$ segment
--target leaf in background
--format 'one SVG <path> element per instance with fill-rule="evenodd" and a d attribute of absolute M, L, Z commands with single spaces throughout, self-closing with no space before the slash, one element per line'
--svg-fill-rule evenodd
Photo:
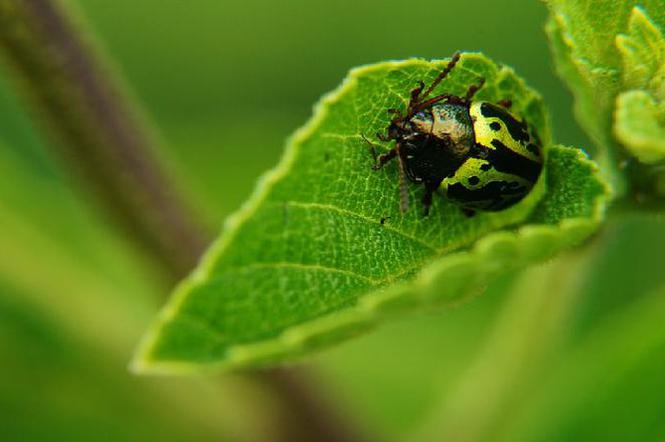
<path fill-rule="evenodd" d="M 665 157 L 665 94 L 665 40 L 661 32 L 641 9 L 634 7 L 630 17 L 627 34 L 617 36 L 617 44 L 623 63 L 623 81 L 629 91 L 621 93 L 617 99 L 614 130 L 619 142 L 643 163 L 654 164 L 662 161 Z"/>
<path fill-rule="evenodd" d="M 232 368 L 273 362 L 337 342 L 368 328 L 384 316 L 421 306 L 450 305 L 479 290 L 495 275 L 545 258 L 591 234 L 602 216 L 607 187 L 597 177 L 595 166 L 576 148 L 552 147 L 548 150 L 546 167 L 537 186 L 523 202 L 503 212 L 478 214 L 472 218 L 465 217 L 458 207 L 438 197 L 428 218 L 423 218 L 416 202 L 407 214 L 399 213 L 396 165 L 373 173 L 371 157 L 360 136 L 384 130 L 389 120 L 387 108 L 405 106 L 410 89 L 420 80 L 433 79 L 446 63 L 411 60 L 403 62 L 388 62 L 355 69 L 339 89 L 323 99 L 311 121 L 294 136 L 279 167 L 264 177 L 250 201 L 226 223 L 225 231 L 190 278 L 182 283 L 145 338 L 132 365 L 139 371 L 173 372 L 210 367 Z M 543 103 L 509 68 L 498 66 L 481 55 L 467 54 L 440 88 L 459 95 L 482 76 L 487 81 L 477 98 L 492 101 L 512 99 L 514 111 L 537 129 L 546 146 L 550 145 L 550 132 Z M 417 201 L 423 189 L 411 185 L 411 200 Z"/>
<path fill-rule="evenodd" d="M 662 33 L 642 9 L 636 7 L 632 9 L 628 23 L 628 28 L 626 34 L 620 34 L 616 39 L 616 44 L 622 59 L 623 77 L 624 84 L 631 89 L 645 89 L 653 91 L 661 100 L 665 92 L 663 88 L 665 79 L 665 44 Z"/>
<path fill-rule="evenodd" d="M 659 105 L 648 92 L 636 90 L 622 93 L 617 99 L 617 107 L 615 116 L 616 124 L 614 130 L 618 139 L 623 145 L 628 150 L 643 163 L 650 164 L 659 164 L 665 157 L 665 127 L 661 123 Z"/>
<path fill-rule="evenodd" d="M 596 144 L 601 164 L 606 165 L 619 192 L 623 193 L 623 178 L 619 177 L 622 161 L 618 145 L 624 146 L 642 162 L 653 163 L 662 157 L 663 147 L 661 133 L 664 129 L 663 84 L 665 49 L 661 31 L 665 25 L 665 6 L 661 0 L 548 0 L 551 13 L 547 28 L 555 61 L 560 75 L 568 84 L 575 97 L 575 110 L 577 118 Z"/>

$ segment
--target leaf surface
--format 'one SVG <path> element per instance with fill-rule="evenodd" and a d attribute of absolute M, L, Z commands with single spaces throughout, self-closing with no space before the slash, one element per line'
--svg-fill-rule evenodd
<path fill-rule="evenodd" d="M 388 108 L 403 108 L 417 80 L 431 81 L 445 65 L 444 61 L 405 60 L 355 68 L 339 88 L 322 99 L 309 123 L 292 137 L 280 165 L 261 179 L 254 195 L 238 213 L 231 217 L 196 271 L 180 285 L 143 340 L 132 366 L 138 371 L 175 372 L 206 368 L 235 368 L 281 361 L 345 339 L 394 314 L 423 307 L 451 305 L 478 291 L 497 274 L 546 258 L 591 234 L 602 217 L 607 188 L 598 177 L 596 167 L 577 149 L 554 146 L 548 149 L 545 169 L 533 191 L 521 203 L 507 210 L 467 218 L 458 207 L 437 196 L 430 217 L 422 217 L 418 202 L 423 190 L 420 186 L 410 186 L 411 209 L 403 215 L 399 211 L 397 164 L 391 164 L 377 173 L 371 170 L 373 160 L 362 138 L 384 130 L 389 121 Z M 482 77 L 487 82 L 476 98 L 491 101 L 511 99 L 514 113 L 526 119 L 537 130 L 546 147 L 552 142 L 543 101 L 508 68 L 499 66 L 479 54 L 467 54 L 438 90 L 460 94 Z"/>

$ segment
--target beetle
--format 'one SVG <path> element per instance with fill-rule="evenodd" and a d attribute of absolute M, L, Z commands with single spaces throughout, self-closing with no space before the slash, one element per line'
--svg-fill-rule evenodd
<path fill-rule="evenodd" d="M 408 208 L 408 194 L 406 180 L 425 186 L 422 202 L 425 217 L 429 214 L 434 192 L 440 189 L 447 198 L 460 206 L 465 214 L 471 216 L 477 211 L 501 211 L 521 201 L 533 187 L 541 172 L 543 160 L 541 144 L 535 132 L 529 129 L 527 123 L 510 113 L 511 102 L 506 99 L 495 104 L 487 101 L 477 101 L 472 99 L 485 83 L 484 77 L 469 87 L 464 96 L 445 93 L 428 98 L 434 90 L 450 73 L 460 60 L 461 54 L 456 52 L 445 67 L 427 88 L 422 81 L 412 90 L 406 110 L 387 109 L 393 116 L 384 134 L 378 132 L 377 137 L 382 142 L 396 141 L 394 147 L 386 153 L 377 156 L 375 145 L 363 136 L 370 145 L 374 160 L 373 170 L 378 170 L 394 159 L 398 159 L 400 184 L 400 208 L 404 213 Z"/>

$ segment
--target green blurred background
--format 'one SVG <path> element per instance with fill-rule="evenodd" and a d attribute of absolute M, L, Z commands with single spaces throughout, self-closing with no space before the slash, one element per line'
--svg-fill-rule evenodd
<path fill-rule="evenodd" d="M 612 221 L 587 249 L 521 275 L 507 275 L 474 300 L 449 311 L 405 318 L 304 361 L 316 374 L 328 399 L 375 440 L 665 440 L 665 343 L 664 226 L 660 220 L 634 217 Z M 375 1 L 247 0 L 243 2 L 156 0 L 79 0 L 74 6 L 164 140 L 164 156 L 185 191 L 215 227 L 248 196 L 258 175 L 278 162 L 285 138 L 309 117 L 313 102 L 337 85 L 352 66 L 389 59 L 446 57 L 456 50 L 477 50 L 511 66 L 544 96 L 551 111 L 556 141 L 592 149 L 571 115 L 571 98 L 553 71 L 543 27 L 547 12 L 543 3 L 521 0 Z M 125 369 L 135 343 L 169 290 L 148 262 L 92 206 L 51 153 L 49 140 L 39 135 L 14 90 L 5 68 L 0 71 L 0 435 L 8 441 L 268 440 L 274 425 L 273 401 L 258 387 L 240 376 L 187 379 L 133 377 Z M 559 275 L 573 275 L 573 288 L 558 287 Z"/>

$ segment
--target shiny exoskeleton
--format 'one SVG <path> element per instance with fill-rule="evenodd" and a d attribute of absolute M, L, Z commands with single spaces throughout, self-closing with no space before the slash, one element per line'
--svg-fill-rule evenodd
<path fill-rule="evenodd" d="M 404 212 L 408 207 L 408 197 L 404 177 L 425 187 L 425 191 L 422 201 L 425 214 L 429 214 L 433 193 L 438 189 L 442 190 L 447 198 L 461 206 L 465 213 L 472 215 L 476 210 L 489 211 L 499 211 L 516 204 L 527 195 L 535 183 L 541 171 L 543 158 L 540 143 L 527 124 L 509 112 L 510 102 L 505 100 L 497 104 L 483 101 L 474 101 L 473 97 L 484 84 L 484 79 L 469 88 L 464 97 L 444 93 L 427 99 L 436 86 L 450 73 L 460 59 L 460 54 L 456 53 L 446 67 L 426 90 L 423 83 L 411 91 L 411 99 L 405 112 L 393 109 L 388 110 L 395 115 L 387 129 L 387 134 L 378 134 L 381 141 L 395 141 L 395 147 L 388 152 L 376 158 L 374 169 L 378 169 L 394 158 L 398 158 L 401 184 L 401 208 Z"/>

